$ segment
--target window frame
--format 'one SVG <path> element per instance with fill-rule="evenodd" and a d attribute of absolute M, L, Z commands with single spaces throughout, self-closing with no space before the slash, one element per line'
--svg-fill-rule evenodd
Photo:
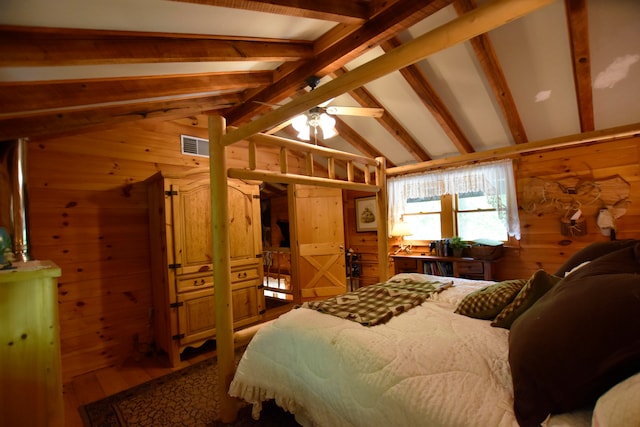
<path fill-rule="evenodd" d="M 440 214 L 441 236 L 442 239 L 458 235 L 458 212 L 466 213 L 485 212 L 497 212 L 497 208 L 491 208 L 467 210 L 459 210 L 458 192 L 455 194 L 445 194 L 440 197 L 440 202 L 441 208 L 440 212 L 417 212 L 403 213 L 401 218 L 404 219 L 405 216 L 427 215 Z M 417 246 L 429 246 L 431 240 L 427 240 L 411 239 L 405 238 L 406 241 Z M 507 233 L 507 240 L 499 239 L 506 244 L 512 244 L 515 240 Z"/>

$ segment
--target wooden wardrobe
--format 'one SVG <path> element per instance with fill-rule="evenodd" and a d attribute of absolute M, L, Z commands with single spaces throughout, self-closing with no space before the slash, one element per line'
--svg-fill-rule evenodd
<path fill-rule="evenodd" d="M 210 204 L 211 197 L 209 175 L 173 176 L 158 173 L 147 180 L 149 196 L 150 228 L 150 244 L 152 268 L 153 322 L 155 345 L 167 353 L 172 367 L 179 362 L 181 353 L 188 347 L 198 347 L 216 336 Z M 228 183 L 228 196 L 230 223 L 231 274 L 234 322 L 234 329 L 262 321 L 264 311 L 264 296 L 262 290 L 263 271 L 259 190 L 258 185 L 230 179 Z"/>

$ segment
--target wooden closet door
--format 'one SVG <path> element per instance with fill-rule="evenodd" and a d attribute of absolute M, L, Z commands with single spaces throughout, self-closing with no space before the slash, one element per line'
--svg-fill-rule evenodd
<path fill-rule="evenodd" d="M 298 282 L 301 301 L 325 298 L 346 292 L 346 282 L 342 193 L 341 189 L 295 185 L 289 186 L 291 205 L 295 213 L 294 218 L 295 224 L 292 234 L 292 251 L 297 259 Z"/>
<path fill-rule="evenodd" d="M 229 180 L 228 190 L 229 210 L 229 233 L 231 257 L 232 260 L 250 259 L 256 260 L 256 257 L 261 255 L 262 249 L 260 219 L 259 192 L 258 186 L 234 180 Z"/>
<path fill-rule="evenodd" d="M 176 274 L 186 274 L 207 271 L 212 271 L 212 250 L 209 182 L 205 180 L 190 182 L 186 180 L 175 180 L 170 185 L 170 210 L 173 223 L 174 255 L 175 263 L 179 265 L 176 270 Z"/>

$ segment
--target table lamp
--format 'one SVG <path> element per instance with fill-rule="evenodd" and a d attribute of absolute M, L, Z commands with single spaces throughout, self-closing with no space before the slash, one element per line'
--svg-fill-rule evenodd
<path fill-rule="evenodd" d="M 403 221 L 399 221 L 394 224 L 391 232 L 391 236 L 396 237 L 400 237 L 400 244 L 398 249 L 394 253 L 394 255 L 402 251 L 406 252 L 408 255 L 411 251 L 411 245 L 404 242 L 404 237 L 413 234 L 410 228 L 409 224 Z"/>

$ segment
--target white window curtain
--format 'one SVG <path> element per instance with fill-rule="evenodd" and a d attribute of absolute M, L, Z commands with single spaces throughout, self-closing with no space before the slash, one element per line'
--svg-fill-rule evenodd
<path fill-rule="evenodd" d="M 388 178 L 389 216 L 389 230 L 393 230 L 393 225 L 398 222 L 405 211 L 407 199 L 431 197 L 437 197 L 447 194 L 465 193 L 482 191 L 486 195 L 489 202 L 496 210 L 509 235 L 520 241 L 520 227 L 512 160 L 504 160 L 476 165 L 453 168 L 423 173 Z"/>

